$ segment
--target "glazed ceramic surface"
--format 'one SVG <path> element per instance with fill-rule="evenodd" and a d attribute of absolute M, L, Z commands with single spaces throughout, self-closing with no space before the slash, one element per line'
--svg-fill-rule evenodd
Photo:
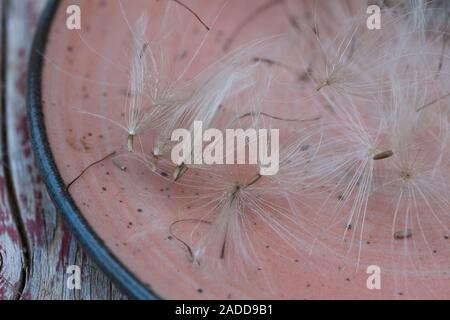
<path fill-rule="evenodd" d="M 93 231 L 103 242 L 105 246 L 145 288 L 163 298 L 213 299 L 270 298 L 280 299 L 347 298 L 405 298 L 450 297 L 450 281 L 438 274 L 398 276 L 392 266 L 390 217 L 381 204 L 374 205 L 372 209 L 377 213 L 367 219 L 360 263 L 357 267 L 354 259 L 340 259 L 343 244 L 338 240 L 342 234 L 342 225 L 328 227 L 330 235 L 323 246 L 295 253 L 286 245 L 265 239 L 258 250 L 263 251 L 261 265 L 247 271 L 244 281 L 237 272 L 217 271 L 209 273 L 192 265 L 185 247 L 168 232 L 171 224 L 182 217 L 189 217 L 191 208 L 187 199 L 195 199 L 196 193 L 186 185 L 175 185 L 163 177 L 153 174 L 139 161 L 121 152 L 120 156 L 109 158 L 91 167 L 69 187 L 70 195 Z M 149 15 L 148 39 L 160 31 L 165 1 L 123 0 L 122 7 L 118 1 L 86 0 L 82 1 L 62 1 L 52 21 L 44 54 L 44 64 L 41 82 L 43 112 L 50 148 L 65 185 L 71 183 L 85 168 L 114 151 L 122 150 L 127 136 L 114 122 L 124 123 L 124 107 L 127 102 L 130 43 L 130 27 L 144 11 Z M 173 70 L 181 70 L 189 64 L 185 77 L 191 77 L 229 50 L 256 39 L 278 35 L 293 28 L 287 14 L 311 20 L 314 6 L 307 2 L 292 9 L 279 1 L 269 1 L 264 5 L 259 1 L 184 1 L 212 28 L 209 32 L 185 10 L 180 7 L 179 14 L 184 27 L 183 37 L 173 43 L 174 49 L 168 59 L 173 59 Z M 66 26 L 66 7 L 76 3 L 81 7 L 82 30 L 68 30 Z M 369 290 L 366 285 L 367 277 L 366 268 L 370 265 L 377 265 L 382 269 L 382 290 Z M 189 225 L 177 225 L 176 234 L 180 237 L 190 235 Z M 363 10 L 357 5 L 344 8 L 344 1 L 336 1 L 337 10 Z M 334 19 L 333 14 L 321 12 L 323 20 Z M 277 110 L 284 116 L 294 113 L 292 109 Z M 448 255 L 437 258 L 448 263 Z M 446 252 L 445 248 L 436 248 L 436 252 Z M 333 27 L 329 22 L 323 32 Z M 305 241 L 311 240 L 305 234 Z"/>

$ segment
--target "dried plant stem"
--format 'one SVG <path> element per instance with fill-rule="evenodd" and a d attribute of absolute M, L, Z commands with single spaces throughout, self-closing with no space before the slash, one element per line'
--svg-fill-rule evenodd
<path fill-rule="evenodd" d="M 274 6 L 284 2 L 284 0 L 271 0 L 257 8 L 244 19 L 243 19 L 241 23 L 238 24 L 232 32 L 230 36 L 227 40 L 223 47 L 223 50 L 226 51 L 230 48 L 236 37 L 241 33 L 242 29 L 246 27 L 249 24 L 257 17 L 270 9 Z"/>
<path fill-rule="evenodd" d="M 267 64 L 270 66 L 276 66 L 280 67 L 293 74 L 297 77 L 300 78 L 302 78 L 302 74 L 300 72 L 296 72 L 292 67 L 288 65 L 278 61 L 276 61 L 272 59 L 261 57 L 254 57 L 253 60 L 255 62 L 262 62 Z"/>
<path fill-rule="evenodd" d="M 187 243 L 187 242 L 182 239 L 176 235 L 173 231 L 174 226 L 177 224 L 185 222 L 193 222 L 202 223 L 210 225 L 212 223 L 211 222 L 199 219 L 181 219 L 183 220 L 178 220 L 173 222 L 170 226 L 169 229 L 169 234 L 184 246 L 188 252 L 189 256 L 189 260 L 191 263 L 195 261 L 194 256 L 192 249 Z"/>
<path fill-rule="evenodd" d="M 99 160 L 96 161 L 92 163 L 82 170 L 79 175 L 78 175 L 66 186 L 67 190 L 80 178 L 91 168 L 96 165 L 113 156 L 116 155 L 116 151 L 113 151 Z"/>
<path fill-rule="evenodd" d="M 435 78 L 436 80 L 439 76 L 443 66 L 445 50 L 446 45 L 447 41 L 447 39 L 443 41 L 443 44 L 440 58 L 438 66 L 434 80 Z"/>
<path fill-rule="evenodd" d="M 251 116 L 251 117 L 255 117 L 259 115 L 267 117 L 276 120 L 290 122 L 299 122 L 316 121 L 321 119 L 320 115 L 315 117 L 302 119 L 297 118 L 293 119 L 290 119 L 276 116 L 263 112 L 256 112 L 252 111 L 247 113 L 246 113 L 239 117 L 237 120 L 243 119 L 243 118 Z"/>
<path fill-rule="evenodd" d="M 188 6 L 179 0 L 171 0 L 175 2 L 186 9 L 187 10 L 192 14 L 193 14 L 196 19 L 202 24 L 207 31 L 210 31 L 210 27 L 203 21 L 197 13 Z"/>
<path fill-rule="evenodd" d="M 447 43 L 450 38 L 450 36 L 447 34 L 446 33 L 443 37 L 442 46 L 441 52 L 438 65 L 438 68 L 436 72 L 435 78 L 436 80 L 439 76 L 443 66 L 445 53 Z M 447 18 L 447 22 L 450 22 L 450 13 Z"/>
<path fill-rule="evenodd" d="M 450 97 L 450 93 L 449 93 L 445 95 L 435 99 L 428 103 L 422 106 L 415 110 L 418 112 L 436 103 L 449 97 Z"/>

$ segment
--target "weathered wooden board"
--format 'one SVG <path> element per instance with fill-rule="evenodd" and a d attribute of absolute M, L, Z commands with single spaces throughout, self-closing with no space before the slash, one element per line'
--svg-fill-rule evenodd
<path fill-rule="evenodd" d="M 11 204 L 11 192 L 9 192 L 9 183 L 8 168 L 6 162 L 6 154 L 5 135 L 6 131 L 3 124 L 5 123 L 5 86 L 1 85 L 0 126 L 0 139 L 1 143 L 0 154 L 1 159 L 0 174 L 0 272 L 0 299 L 13 299 L 18 298 L 24 281 L 24 269 L 21 237 L 16 222 L 14 214 L 15 209 Z M 0 3 L 0 16 L 2 17 L 0 27 L 0 51 L 2 54 L 6 52 L 5 25 L 3 18 L 6 17 L 6 6 L 4 1 Z M 1 59 L 0 64 L 1 83 L 3 84 L 6 67 L 4 64 L 4 59 Z"/>
<path fill-rule="evenodd" d="M 28 135 L 25 100 L 27 65 L 33 35 L 39 14 L 45 4 L 46 0 L 21 0 L 19 1 L 0 1 L 0 7 L 3 17 L 2 47 L 3 63 L 2 96 L 2 102 L 0 118 L 2 148 L 0 154 L 5 163 L 0 169 L 0 299 L 121 299 L 125 298 L 84 253 L 61 220 L 47 193 L 34 159 Z M 69 276 L 65 268 L 70 265 L 78 265 L 81 269 L 81 290 L 70 290 L 66 284 Z"/>

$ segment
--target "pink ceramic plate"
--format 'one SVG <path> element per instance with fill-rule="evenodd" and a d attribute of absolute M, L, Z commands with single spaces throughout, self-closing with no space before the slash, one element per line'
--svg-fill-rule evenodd
<path fill-rule="evenodd" d="M 185 248 L 169 231 L 170 225 L 189 210 L 182 202 L 182 194 L 195 198 L 188 186 L 174 186 L 167 179 L 150 173 L 141 163 L 126 156 L 103 159 L 124 144 L 124 132 L 110 121 L 80 112 L 85 111 L 121 122 L 127 97 L 128 80 L 127 69 L 130 35 L 129 22 L 136 21 L 142 12 L 147 12 L 150 22 L 148 38 L 154 34 L 163 13 L 163 0 L 122 0 L 123 6 L 115 0 L 50 1 L 42 19 L 35 43 L 30 76 L 29 110 L 34 146 L 52 197 L 74 232 L 103 268 L 131 295 L 138 298 L 238 299 L 245 298 L 306 299 L 323 298 L 329 299 L 362 298 L 450 298 L 450 280 L 442 274 L 407 273 L 399 277 L 392 268 L 390 250 L 392 236 L 384 231 L 391 221 L 382 204 L 374 206 L 373 210 L 379 213 L 367 221 L 360 266 L 355 269 L 355 259 L 340 259 L 341 243 L 330 241 L 322 248 L 296 256 L 281 244 L 268 242 L 263 265 L 254 268 L 243 282 L 236 273 L 223 271 L 206 274 L 191 265 Z M 227 1 L 186 1 L 185 4 L 194 10 L 211 29 L 207 38 L 205 27 L 186 10 L 180 7 L 181 20 L 186 21 L 184 50 L 172 57 L 174 66 L 185 65 L 202 42 L 202 50 L 193 60 L 187 76 L 223 55 L 224 51 L 257 38 L 274 36 L 293 28 L 288 13 L 302 19 L 312 19 L 314 8 L 309 1 L 296 4 L 296 12 L 282 1 L 273 0 Z M 383 269 L 381 290 L 369 290 L 366 285 L 368 275 L 365 268 L 370 265 L 378 265 Z M 74 4 L 81 8 L 81 30 L 67 30 L 67 6 Z M 366 8 L 364 1 L 336 1 L 333 8 L 337 11 L 357 12 Z M 448 248 L 435 241 L 441 264 L 449 266 Z M 324 20 L 337 18 L 332 13 L 318 12 Z M 330 231 L 337 240 L 341 230 Z M 177 235 L 187 234 L 180 225 Z"/>

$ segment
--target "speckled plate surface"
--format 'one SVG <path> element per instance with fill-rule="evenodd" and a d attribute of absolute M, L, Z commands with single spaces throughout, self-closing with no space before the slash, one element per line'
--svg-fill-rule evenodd
<path fill-rule="evenodd" d="M 51 1 L 48 5 L 41 19 L 30 66 L 29 87 L 29 115 L 33 142 L 50 194 L 74 232 L 108 274 L 133 297 L 140 298 L 198 299 L 281 298 L 297 299 L 310 298 L 399 298 L 398 279 L 390 274 L 383 275 L 383 290 L 367 290 L 366 285 L 367 275 L 364 268 L 358 272 L 342 263 L 326 251 L 300 257 L 280 254 L 281 248 L 266 254 L 266 263 L 274 272 L 270 273 L 271 283 L 278 284 L 270 291 L 265 286 L 266 278 L 257 267 L 247 281 L 241 282 L 231 273 L 224 272 L 206 276 L 194 268 L 186 257 L 186 251 L 169 233 L 170 224 L 179 217 L 180 206 L 175 195 L 190 192 L 189 188 L 174 188 L 168 181 L 151 173 L 138 163 L 124 157 L 114 162 L 109 159 L 96 163 L 124 143 L 124 133 L 109 121 L 81 113 L 80 110 L 102 115 L 120 122 L 127 96 L 127 58 L 130 34 L 127 21 L 135 21 L 144 10 L 150 16 L 149 38 L 157 27 L 163 10 L 162 1 L 132 0 L 123 2 L 123 11 L 117 1 L 94 0 L 74 1 Z M 277 1 L 270 1 L 264 6 L 256 1 L 231 1 L 223 8 L 223 1 L 185 1 L 209 24 L 221 12 L 191 69 L 193 73 L 223 54 L 224 46 L 234 46 L 259 37 L 279 34 L 290 28 L 285 7 Z M 390 221 L 381 214 L 367 224 L 368 239 L 362 265 L 369 265 L 371 260 L 382 266 L 389 263 L 390 257 L 382 255 L 390 244 L 391 237 L 377 231 L 377 226 L 387 225 Z M 450 296 L 448 283 L 437 278 L 409 286 L 400 295 L 409 298 L 428 298 L 428 292 L 438 292 L 438 296 Z M 204 38 L 205 31 L 199 23 L 189 23 L 184 31 L 191 36 L 173 65 L 183 65 Z M 82 29 L 78 31 L 66 29 L 66 8 L 73 3 L 81 7 Z M 67 189 L 68 185 L 88 166 L 89 169 Z M 307 16 L 311 9 L 306 3 L 303 15 Z M 127 166 L 127 171 L 120 170 L 119 166 Z M 189 17 L 187 12 L 183 12 L 184 18 Z"/>

